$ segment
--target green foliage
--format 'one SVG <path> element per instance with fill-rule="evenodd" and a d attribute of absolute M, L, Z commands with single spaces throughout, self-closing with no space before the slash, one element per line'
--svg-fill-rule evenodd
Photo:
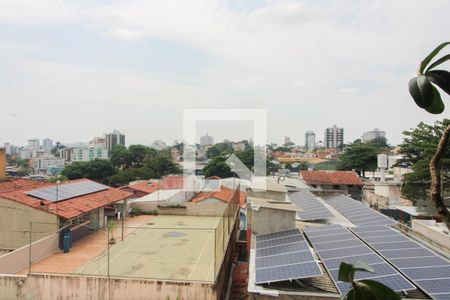
<path fill-rule="evenodd" d="M 214 158 L 218 156 L 221 156 L 233 153 L 233 151 L 232 144 L 229 142 L 224 142 L 222 143 L 218 143 L 208 148 L 206 152 L 206 157 L 209 158 Z"/>
<path fill-rule="evenodd" d="M 338 278 L 340 281 L 347 282 L 352 284 L 352 288 L 346 293 L 348 294 L 343 295 L 342 299 L 353 300 L 397 300 L 401 299 L 399 295 L 388 287 L 380 283 L 373 280 L 361 280 L 355 281 L 355 273 L 359 271 L 366 272 L 370 272 L 372 273 L 376 271 L 369 265 L 363 262 L 359 261 L 354 264 L 350 264 L 342 262 L 339 269 Z"/>
<path fill-rule="evenodd" d="M 343 149 L 344 151 L 340 158 L 340 162 L 337 169 L 344 170 L 355 170 L 359 175 L 364 177 L 366 171 L 375 171 L 377 167 L 377 156 L 381 151 L 380 147 L 367 143 L 363 143 L 359 140 L 357 140 L 352 143 L 345 145 Z"/>
<path fill-rule="evenodd" d="M 60 175 L 58 176 L 54 176 L 46 180 L 51 183 L 52 183 L 63 182 L 69 181 L 69 180 L 66 176 Z"/>
<path fill-rule="evenodd" d="M 203 171 L 206 178 L 213 176 L 217 176 L 221 178 L 225 178 L 232 177 L 235 176 L 229 167 L 226 163 L 227 157 L 215 157 L 204 167 Z"/>
<path fill-rule="evenodd" d="M 406 197 L 412 200 L 426 200 L 427 196 L 427 191 L 431 181 L 431 177 L 429 169 L 429 163 L 436 150 L 438 143 L 443 131 L 450 123 L 449 118 L 442 121 L 438 121 L 431 125 L 420 122 L 417 127 L 408 131 L 403 132 L 404 138 L 400 148 L 400 152 L 405 157 L 397 163 L 412 168 L 413 172 L 404 175 L 404 181 L 402 187 L 402 194 Z M 450 172 L 450 150 L 448 146 L 439 167 L 445 172 Z M 444 187 L 450 184 L 448 181 L 444 181 Z"/>
<path fill-rule="evenodd" d="M 439 114 L 444 111 L 445 107 L 440 94 L 434 85 L 438 86 L 440 88 L 446 93 L 450 95 L 450 72 L 443 70 L 434 70 L 435 67 L 450 59 L 450 55 L 446 55 L 437 60 L 433 64 L 429 65 L 435 56 L 445 47 L 450 44 L 450 42 L 446 42 L 441 44 L 435 49 L 421 62 L 418 74 L 418 76 L 411 79 L 408 84 L 409 86 L 409 91 L 416 104 L 430 113 L 435 114 Z"/>
<path fill-rule="evenodd" d="M 60 150 L 64 149 L 66 147 L 59 142 L 56 142 L 55 146 L 51 149 L 51 154 L 52 154 L 57 157 L 60 157 Z"/>
<path fill-rule="evenodd" d="M 328 160 L 330 161 L 326 161 L 318 163 L 313 166 L 315 170 L 337 170 L 341 163 L 339 160 Z"/>
<path fill-rule="evenodd" d="M 113 166 L 111 162 L 108 160 L 95 159 L 95 160 L 87 162 L 74 162 L 69 165 L 65 167 L 61 174 L 71 180 L 83 178 L 87 178 L 96 181 L 104 183 L 108 183 L 110 177 L 117 173 L 117 169 Z"/>
<path fill-rule="evenodd" d="M 141 145 L 132 145 L 128 148 L 122 145 L 117 145 L 112 148 L 109 164 L 114 168 L 115 172 L 111 172 L 103 178 L 103 182 L 116 186 L 123 185 L 135 180 L 144 180 L 154 178 L 161 178 L 166 175 L 171 174 L 177 174 L 181 172 L 180 168 L 173 161 L 169 151 L 165 150 L 160 151 Z M 92 179 L 93 175 L 84 170 L 93 162 L 83 163 L 75 162 L 65 168 L 63 172 L 70 179 L 87 177 Z"/>
<path fill-rule="evenodd" d="M 153 178 L 161 178 L 166 175 L 171 174 L 177 174 L 181 173 L 179 166 L 175 163 L 174 163 L 169 151 L 165 150 L 161 150 L 156 153 L 156 155 L 151 155 L 147 156 L 144 162 L 144 168 L 148 168 L 147 174 L 152 174 Z"/>

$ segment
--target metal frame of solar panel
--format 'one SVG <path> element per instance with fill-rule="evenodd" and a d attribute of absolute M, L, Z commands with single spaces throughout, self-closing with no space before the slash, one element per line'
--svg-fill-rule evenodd
<path fill-rule="evenodd" d="M 328 219 L 335 216 L 307 189 L 301 189 L 298 191 L 289 193 L 288 196 L 292 203 L 293 203 L 304 211 L 297 213 L 297 218 L 301 220 L 310 220 L 308 221 L 317 220 Z"/>
<path fill-rule="evenodd" d="M 309 246 L 304 238 L 303 234 L 298 229 L 294 229 L 270 234 L 260 235 L 256 236 L 256 257 L 255 261 L 256 273 L 256 278 L 255 283 L 260 284 L 305 278 L 314 277 L 323 275 L 317 261 L 314 257 Z"/>
<path fill-rule="evenodd" d="M 368 244 L 383 257 L 396 267 L 408 278 L 430 296 L 435 299 L 450 299 L 450 262 L 446 260 L 420 244 L 388 226 L 371 226 L 369 227 L 356 227 L 351 229 L 354 233 Z"/>
<path fill-rule="evenodd" d="M 374 279 L 388 286 L 396 292 L 415 289 L 415 286 L 411 284 L 408 280 L 390 265 L 382 258 L 347 229 L 339 225 L 335 224 L 331 225 L 318 227 L 305 227 L 304 231 L 341 294 L 345 294 L 352 286 L 348 283 L 343 282 L 338 279 L 339 266 L 341 262 L 354 263 L 357 261 L 362 261 L 374 267 L 375 273 L 362 272 L 358 272 L 355 277 L 357 280 L 366 279 Z"/>
<path fill-rule="evenodd" d="M 331 206 L 337 210 L 348 219 L 355 224 L 359 226 L 386 225 L 391 225 L 396 223 L 396 221 L 371 208 L 366 206 L 359 201 L 347 196 L 343 195 L 337 195 L 326 200 Z"/>
<path fill-rule="evenodd" d="M 47 188 L 38 189 L 25 192 L 26 194 L 42 199 L 55 202 L 72 198 L 108 189 L 110 187 L 95 182 L 89 181 L 80 181 L 82 182 L 77 182 L 60 185 L 58 187 L 54 186 Z"/>

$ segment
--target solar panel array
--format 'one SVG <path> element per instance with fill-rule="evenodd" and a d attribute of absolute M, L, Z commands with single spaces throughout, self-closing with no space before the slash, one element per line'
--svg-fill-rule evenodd
<path fill-rule="evenodd" d="M 353 223 L 359 226 L 390 225 L 396 223 L 395 220 L 393 220 L 379 212 L 366 206 L 359 201 L 353 199 L 353 198 L 343 195 L 338 195 L 327 199 L 327 202 Z"/>
<path fill-rule="evenodd" d="M 338 289 L 341 294 L 345 294 L 352 286 L 348 283 L 339 281 L 338 276 L 339 267 L 341 262 L 354 263 L 357 261 L 362 261 L 374 267 L 375 273 L 363 272 L 356 272 L 355 280 L 368 279 L 374 279 L 388 286 L 395 291 L 413 290 L 415 287 L 395 269 L 353 234 L 345 228 L 339 225 L 328 225 L 330 226 L 312 227 L 306 227 L 304 231 L 308 237 Z"/>
<path fill-rule="evenodd" d="M 297 217 L 301 220 L 314 220 L 329 219 L 335 216 L 307 189 L 301 189 L 300 191 L 294 192 L 288 194 L 291 201 L 293 203 L 304 211 L 297 213 Z"/>
<path fill-rule="evenodd" d="M 418 243 L 387 226 L 371 226 L 369 227 L 357 227 L 351 229 L 355 234 L 365 241 L 374 249 L 400 270 L 403 274 L 434 299 L 450 299 L 450 263 L 433 252 L 427 249 Z"/>
<path fill-rule="evenodd" d="M 92 193 L 108 189 L 110 187 L 91 181 L 83 181 L 79 182 L 71 183 L 59 185 L 58 187 L 54 186 L 46 188 L 32 190 L 26 192 L 26 194 L 42 199 L 50 201 L 59 201 L 68 199 Z"/>
<path fill-rule="evenodd" d="M 259 284 L 283 281 L 310 277 L 321 276 L 322 272 L 308 245 L 301 232 L 296 229 L 269 234 L 261 235 L 256 236 L 256 278 L 255 283 Z"/>

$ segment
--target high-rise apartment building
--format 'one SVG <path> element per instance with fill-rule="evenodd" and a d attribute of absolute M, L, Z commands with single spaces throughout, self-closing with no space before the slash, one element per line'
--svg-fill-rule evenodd
<path fill-rule="evenodd" d="M 43 150 L 48 153 L 50 153 L 53 147 L 53 141 L 51 139 L 47 138 L 46 138 L 42 140 L 42 150 Z"/>
<path fill-rule="evenodd" d="M 40 150 L 40 140 L 38 139 L 29 139 L 28 141 L 27 150 L 34 151 Z"/>
<path fill-rule="evenodd" d="M 305 148 L 309 151 L 313 151 L 316 147 L 316 136 L 314 132 L 312 131 L 307 131 L 305 134 Z"/>
<path fill-rule="evenodd" d="M 373 140 L 382 138 L 384 139 L 386 138 L 386 134 L 385 131 L 381 131 L 377 128 L 374 129 L 374 130 L 366 132 L 363 133 L 362 140 L 364 142 L 368 142 Z"/>
<path fill-rule="evenodd" d="M 112 133 L 106 134 L 105 135 L 106 148 L 108 151 L 109 155 L 111 154 L 111 150 L 114 146 L 119 145 L 125 145 L 125 135 L 120 132 L 121 131 L 115 130 Z"/>
<path fill-rule="evenodd" d="M 88 147 L 93 148 L 106 148 L 106 138 L 104 137 L 94 137 L 89 143 Z"/>
<path fill-rule="evenodd" d="M 98 147 L 96 148 L 78 148 L 72 149 L 72 152 L 70 156 L 72 161 L 91 161 L 95 159 L 107 159 L 108 157 L 108 150 L 105 148 Z"/>
<path fill-rule="evenodd" d="M 335 124 L 333 127 L 327 128 L 326 127 L 324 138 L 324 143 L 326 148 L 331 148 L 335 149 L 344 144 L 344 129 L 342 128 L 338 128 Z"/>
<path fill-rule="evenodd" d="M 200 146 L 207 146 L 212 145 L 214 144 L 214 140 L 213 137 L 208 135 L 208 133 L 207 132 L 205 136 L 201 136 L 200 139 Z"/>

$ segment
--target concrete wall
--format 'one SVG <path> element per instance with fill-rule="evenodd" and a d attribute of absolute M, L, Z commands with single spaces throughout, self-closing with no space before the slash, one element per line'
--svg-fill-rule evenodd
<path fill-rule="evenodd" d="M 52 234 L 58 230 L 57 217 L 53 214 L 18 203 L 14 201 L 0 198 L 0 249 L 17 249 L 29 243 L 29 232 L 30 222 L 33 222 L 33 231 L 32 240 L 35 241 Z M 37 222 L 49 223 L 51 224 L 40 224 Z"/>
<path fill-rule="evenodd" d="M 255 235 L 266 234 L 285 230 L 289 230 L 295 228 L 296 212 L 294 211 L 288 211 L 284 210 L 272 209 L 260 207 L 258 211 L 254 210 L 252 212 L 252 230 Z M 273 221 L 276 220 L 276 222 Z"/>
<path fill-rule="evenodd" d="M 270 191 L 254 191 L 250 190 L 248 194 L 249 197 L 260 198 L 272 200 L 283 201 L 287 200 L 286 199 L 286 193 L 282 192 Z"/>
<path fill-rule="evenodd" d="M 432 223 L 436 221 L 432 220 L 412 220 L 412 230 L 417 233 L 425 237 L 434 243 L 438 245 L 449 253 L 450 253 L 450 236 L 432 228 L 432 226 L 427 225 L 427 221 Z"/>
<path fill-rule="evenodd" d="M 20 248 L 6 254 L 0 257 L 0 274 L 12 274 L 16 273 L 25 269 L 29 266 L 29 245 Z M 58 246 L 59 236 L 57 233 L 55 233 L 31 244 L 31 257 L 33 264 L 51 255 L 59 250 Z"/>
<path fill-rule="evenodd" d="M 221 216 L 228 205 L 224 203 L 203 203 L 181 202 L 174 202 L 162 201 L 160 202 L 134 202 L 130 203 L 130 207 L 135 207 L 140 209 L 144 211 L 148 211 L 157 210 L 159 214 L 164 214 L 168 215 L 173 214 L 178 215 L 201 216 Z M 168 209 L 170 208 L 160 209 L 159 210 L 158 205 L 176 205 L 178 204 L 187 207 L 184 209 L 180 208 L 176 208 Z"/>
<path fill-rule="evenodd" d="M 39 274 L 32 274 L 27 276 L 0 275 L 0 299 L 4 300 L 41 299 L 49 300 L 56 299 L 60 300 L 69 299 L 84 299 L 88 300 L 103 299 L 113 300 L 132 299 L 158 299 L 165 300 L 169 296 L 171 300 L 180 299 L 198 299 L 200 300 L 219 299 L 217 295 L 213 284 L 192 282 L 179 282 L 163 281 L 128 279 L 118 279 L 102 277 L 96 277 L 65 275 Z"/>

